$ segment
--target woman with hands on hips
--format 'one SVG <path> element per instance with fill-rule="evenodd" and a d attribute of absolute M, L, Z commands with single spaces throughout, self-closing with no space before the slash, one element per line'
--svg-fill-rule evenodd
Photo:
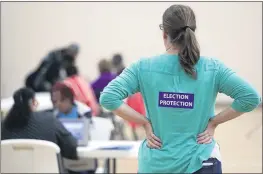
<path fill-rule="evenodd" d="M 147 138 L 141 145 L 138 158 L 139 164 L 138 173 L 222 173 L 221 163 L 221 159 L 218 146 L 213 137 L 216 127 L 221 124 L 237 117 L 256 108 L 260 104 L 261 99 L 255 89 L 219 60 L 212 58 L 201 56 L 197 40 L 195 35 L 196 25 L 195 15 L 193 11 L 190 7 L 182 5 L 172 5 L 164 12 L 162 24 L 160 26 L 164 43 L 166 50 L 164 54 L 141 59 L 127 68 L 105 88 L 101 95 L 100 100 L 101 105 L 107 109 L 112 111 L 124 119 L 144 125 Z M 143 97 L 146 109 L 147 117 L 142 116 L 124 103 L 122 100 L 137 92 L 141 92 Z M 214 110 L 217 93 L 223 93 L 234 99 L 233 104 L 215 116 Z"/>

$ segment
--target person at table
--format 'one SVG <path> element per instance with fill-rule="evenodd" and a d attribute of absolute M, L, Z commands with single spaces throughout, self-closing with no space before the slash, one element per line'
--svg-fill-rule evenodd
<path fill-rule="evenodd" d="M 142 144 L 140 148 L 138 160 L 138 173 L 222 173 L 221 162 L 218 146 L 213 138 L 216 128 L 220 125 L 256 108 L 261 102 L 261 98 L 255 89 L 221 61 L 213 58 L 201 56 L 197 40 L 195 35 L 196 25 L 196 20 L 194 12 L 189 6 L 181 5 L 173 5 L 164 11 L 162 23 L 160 27 L 162 34 L 166 52 L 149 58 L 144 58 L 134 63 L 127 68 L 105 88 L 100 97 L 100 102 L 102 106 L 127 120 L 143 124 L 146 132 L 147 138 Z M 147 118 L 135 111 L 121 101 L 128 96 L 140 91 L 144 99 L 147 112 Z M 214 110 L 215 106 L 216 97 L 218 93 L 223 93 L 234 99 L 233 103 L 228 107 L 216 115 Z"/>
<path fill-rule="evenodd" d="M 60 147 L 62 157 L 70 159 L 78 159 L 76 150 L 77 146 L 77 141 L 73 136 L 53 115 L 46 112 L 36 112 L 37 102 L 34 91 L 28 88 L 20 88 L 13 94 L 14 103 L 11 109 L 5 118 L 2 123 L 1 132 L 1 140 L 14 139 L 35 139 L 44 140 L 52 142 L 56 144 Z"/>
<path fill-rule="evenodd" d="M 63 83 L 69 87 L 70 87 L 73 92 L 74 96 L 74 99 L 83 103 L 89 107 L 91 108 L 93 117 L 98 115 L 100 111 L 100 107 L 97 100 L 93 90 L 91 86 L 86 80 L 83 76 L 80 75 L 77 67 L 75 66 L 70 66 L 68 67 L 67 67 L 66 71 L 69 76 L 69 77 L 62 81 Z"/>
<path fill-rule="evenodd" d="M 74 101 L 74 94 L 71 88 L 64 84 L 65 83 L 58 82 L 52 87 L 51 94 L 51 100 L 53 104 L 54 108 L 54 114 L 55 114 L 57 118 L 69 118 L 74 119 L 83 118 L 83 117 L 91 119 L 91 112 L 92 111 L 88 110 L 84 112 L 80 112 L 80 111 Z"/>
<path fill-rule="evenodd" d="M 74 95 L 72 90 L 66 85 L 62 83 L 56 83 L 53 87 L 51 93 L 51 99 L 55 109 L 54 113 L 57 118 L 68 119 L 73 119 L 86 118 L 90 119 L 91 122 L 90 122 L 92 125 L 92 118 L 90 110 L 89 110 L 86 112 L 80 112 L 77 106 L 74 101 Z M 81 172 L 79 173 L 83 174 L 94 174 L 97 168 L 98 163 L 97 159 L 93 159 L 95 160 L 95 169 L 90 170 Z M 72 174 L 76 173 L 76 174 L 80 172 L 75 172 L 71 171 Z"/>
<path fill-rule="evenodd" d="M 111 65 L 109 61 L 105 59 L 104 59 L 99 62 L 98 67 L 100 74 L 100 76 L 94 81 L 93 81 L 91 85 L 95 93 L 97 100 L 98 102 L 99 100 L 100 94 L 103 90 L 108 84 L 109 82 L 113 80 L 116 76 L 115 74 L 111 72 Z"/>

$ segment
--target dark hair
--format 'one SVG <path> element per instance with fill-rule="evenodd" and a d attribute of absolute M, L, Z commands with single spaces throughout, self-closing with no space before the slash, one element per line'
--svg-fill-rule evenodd
<path fill-rule="evenodd" d="M 71 44 L 66 48 L 68 53 L 73 56 L 77 55 L 80 49 L 79 45 L 77 43 L 73 43 Z"/>
<path fill-rule="evenodd" d="M 77 75 L 78 74 L 78 70 L 76 66 L 72 65 L 68 67 L 67 66 L 66 71 L 67 75 L 70 76 Z"/>
<path fill-rule="evenodd" d="M 112 60 L 112 64 L 115 66 L 119 65 L 123 63 L 123 59 L 121 54 L 117 53 L 118 54 L 114 54 Z"/>
<path fill-rule="evenodd" d="M 69 99 L 73 104 L 74 102 L 74 94 L 71 88 L 64 84 L 60 82 L 59 82 L 55 84 L 52 88 L 51 92 L 58 92 L 56 91 L 60 92 L 61 96 L 61 98 L 62 100 L 67 99 Z"/>
<path fill-rule="evenodd" d="M 196 29 L 196 22 L 195 15 L 193 11 L 189 6 L 181 5 L 172 5 L 164 12 L 163 17 L 163 26 L 164 32 L 166 32 L 171 40 L 171 43 L 179 48 L 179 52 L 178 55 L 180 59 L 180 63 L 186 73 L 192 77 L 196 79 L 197 75 L 194 66 L 198 61 L 200 57 L 200 52 L 199 45 L 196 38 L 195 33 L 194 33 Z"/>
<path fill-rule="evenodd" d="M 13 96 L 14 102 L 14 103 L 11 109 L 8 113 L 4 121 L 4 125 L 9 128 L 16 128 L 26 126 L 32 113 L 32 111 L 30 107 L 30 100 L 33 100 L 35 96 L 35 95 L 34 91 L 29 88 L 21 88 L 15 92 Z"/>
<path fill-rule="evenodd" d="M 100 61 L 98 65 L 98 66 L 100 73 L 111 72 L 111 65 L 109 61 L 105 59 L 104 59 Z"/>

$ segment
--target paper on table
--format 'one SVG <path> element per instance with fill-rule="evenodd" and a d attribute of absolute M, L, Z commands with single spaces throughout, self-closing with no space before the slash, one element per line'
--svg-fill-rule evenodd
<path fill-rule="evenodd" d="M 107 146 L 109 147 L 105 146 L 107 147 L 101 147 L 97 149 L 101 150 L 130 150 L 135 146 L 131 145 L 118 145 L 116 146 Z"/>
<path fill-rule="evenodd" d="M 100 147 L 96 146 L 80 146 L 79 145 L 78 150 L 83 150 L 81 149 L 85 150 L 85 152 L 93 151 L 101 147 L 103 147 L 103 145 L 98 146 Z"/>

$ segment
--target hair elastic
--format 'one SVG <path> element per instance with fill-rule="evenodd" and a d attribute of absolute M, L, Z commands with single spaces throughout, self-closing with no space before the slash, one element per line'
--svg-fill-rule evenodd
<path fill-rule="evenodd" d="M 191 28 L 189 29 L 193 30 L 191 27 L 186 25 L 187 26 L 185 26 L 180 29 L 185 30 L 188 28 Z"/>

